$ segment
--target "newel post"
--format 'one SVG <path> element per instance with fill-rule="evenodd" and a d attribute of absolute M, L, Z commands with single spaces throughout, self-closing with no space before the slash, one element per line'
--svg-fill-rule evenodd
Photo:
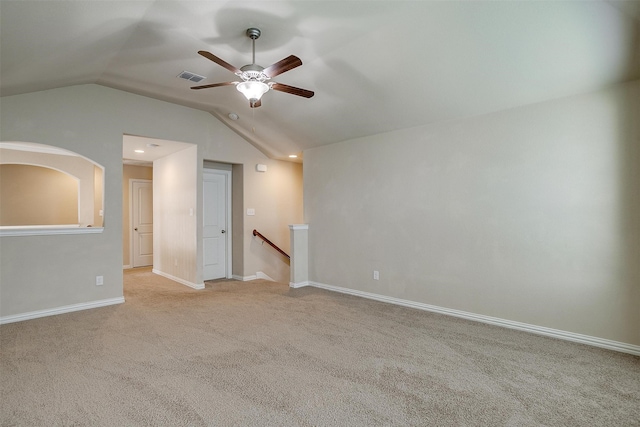
<path fill-rule="evenodd" d="M 290 268 L 290 282 L 289 284 L 291 288 L 297 288 L 309 285 L 308 272 L 308 224 L 295 224 L 289 225 L 290 231 L 290 247 L 291 251 Z"/>

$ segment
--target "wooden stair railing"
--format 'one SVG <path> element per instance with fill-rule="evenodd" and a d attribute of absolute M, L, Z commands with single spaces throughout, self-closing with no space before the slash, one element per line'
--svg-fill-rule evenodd
<path fill-rule="evenodd" d="M 256 236 L 260 238 L 265 242 L 275 249 L 284 256 L 289 259 L 291 257 L 276 245 L 273 243 L 263 235 L 256 230 L 254 228 L 253 232 L 253 236 Z"/>

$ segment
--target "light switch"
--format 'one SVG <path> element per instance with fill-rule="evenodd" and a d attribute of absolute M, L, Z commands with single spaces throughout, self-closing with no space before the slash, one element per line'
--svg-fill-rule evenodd
<path fill-rule="evenodd" d="M 247 215 L 250 216 L 254 216 L 255 214 L 255 209 L 251 208 L 248 208 L 247 211 Z"/>

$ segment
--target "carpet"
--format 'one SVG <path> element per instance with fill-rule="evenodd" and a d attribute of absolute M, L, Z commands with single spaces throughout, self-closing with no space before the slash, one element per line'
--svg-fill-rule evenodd
<path fill-rule="evenodd" d="M 14 323 L 0 326 L 0 425 L 9 426 L 412 426 L 640 426 L 640 357 L 503 328 L 313 288 L 290 289 L 287 285 L 260 280 L 207 282 L 204 290 L 194 290 L 152 273 L 149 268 L 124 271 L 125 304 Z"/>

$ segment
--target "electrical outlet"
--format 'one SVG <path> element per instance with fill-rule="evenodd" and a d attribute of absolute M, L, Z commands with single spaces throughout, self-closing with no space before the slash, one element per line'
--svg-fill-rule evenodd
<path fill-rule="evenodd" d="M 102 286 L 104 283 L 104 277 L 102 276 L 96 276 L 96 286 Z"/>
<path fill-rule="evenodd" d="M 375 280 L 379 280 L 379 271 L 375 270 L 373 272 L 373 279 Z"/>

